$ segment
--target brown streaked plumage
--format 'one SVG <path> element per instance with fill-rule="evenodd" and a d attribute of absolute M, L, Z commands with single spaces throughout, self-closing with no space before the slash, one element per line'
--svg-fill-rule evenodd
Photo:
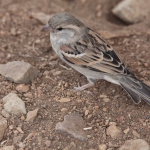
<path fill-rule="evenodd" d="M 148 86 L 138 79 L 135 76 L 125 65 L 115 52 L 113 48 L 95 32 L 86 26 L 80 21 L 70 14 L 66 13 L 59 13 L 50 18 L 48 23 L 42 30 L 50 29 L 50 40 L 53 48 L 62 60 L 79 72 L 86 76 L 89 83 L 81 87 L 76 87 L 75 90 L 83 90 L 89 87 L 94 85 L 95 81 L 99 79 L 103 79 L 116 84 L 121 85 L 131 97 L 136 104 L 140 103 L 142 99 L 150 105 L 150 87 Z"/>

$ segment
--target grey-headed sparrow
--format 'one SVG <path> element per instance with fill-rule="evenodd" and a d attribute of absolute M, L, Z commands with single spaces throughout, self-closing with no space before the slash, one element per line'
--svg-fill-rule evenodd
<path fill-rule="evenodd" d="M 131 97 L 136 104 L 138 104 L 141 102 L 141 98 L 150 105 L 150 87 L 149 87 L 141 81 L 135 77 L 135 75 L 126 67 L 122 61 L 117 55 L 111 46 L 104 40 L 95 32 L 91 29 L 86 26 L 80 21 L 70 14 L 66 13 L 60 13 L 51 17 L 47 24 L 42 29 L 42 31 L 46 30 L 50 30 L 50 40 L 53 48 L 60 58 L 70 66 L 85 76 L 86 76 L 89 83 L 83 86 L 74 88 L 77 90 L 83 90 L 89 87 L 93 86 L 97 79 L 103 79 L 116 84 L 120 85 Z"/>

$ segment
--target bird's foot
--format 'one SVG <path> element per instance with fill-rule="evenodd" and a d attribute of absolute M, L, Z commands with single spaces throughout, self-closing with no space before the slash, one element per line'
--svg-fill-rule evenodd
<path fill-rule="evenodd" d="M 91 94 L 92 96 L 92 92 L 85 90 L 86 89 L 94 85 L 90 83 L 89 83 L 85 85 L 81 86 L 80 85 L 78 82 L 78 87 L 74 87 L 75 90 L 78 91 L 83 91 L 87 93 L 87 94 Z"/>

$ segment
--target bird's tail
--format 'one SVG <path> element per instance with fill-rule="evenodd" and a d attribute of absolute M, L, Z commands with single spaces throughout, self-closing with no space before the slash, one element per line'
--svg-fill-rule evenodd
<path fill-rule="evenodd" d="M 130 95 L 133 100 L 135 104 L 139 104 L 141 102 L 141 98 L 142 99 L 147 103 L 150 105 L 150 87 L 148 86 L 144 83 L 138 79 L 134 77 L 124 76 L 123 75 L 122 81 L 121 79 L 120 84 L 126 92 Z"/>

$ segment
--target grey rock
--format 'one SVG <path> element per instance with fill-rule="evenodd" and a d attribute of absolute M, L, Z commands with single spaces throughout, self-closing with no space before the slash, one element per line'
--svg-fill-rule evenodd
<path fill-rule="evenodd" d="M 7 120 L 1 116 L 0 117 L 0 142 L 3 138 L 4 134 L 7 127 Z"/>
<path fill-rule="evenodd" d="M 82 141 L 86 141 L 87 139 L 86 135 L 83 129 L 84 127 L 84 123 L 85 125 L 83 118 L 81 116 L 80 117 L 78 113 L 72 113 L 68 115 L 67 114 L 64 118 L 64 121 L 62 122 L 60 122 L 56 124 L 56 128 L 55 129 L 57 133 L 66 133 Z"/>
<path fill-rule="evenodd" d="M 0 64 L 0 74 L 9 80 L 14 82 L 17 83 L 27 83 L 25 84 L 29 83 L 34 80 L 37 76 L 38 72 L 36 68 L 30 64 L 26 62 L 20 61 L 12 61 L 14 62 L 9 62 L 6 64 Z"/>
<path fill-rule="evenodd" d="M 4 108 L 7 112 L 20 116 L 22 114 L 26 114 L 26 112 L 25 103 L 17 96 L 18 95 L 14 93 L 10 93 L 4 97 L 3 100 L 4 104 Z"/>
<path fill-rule="evenodd" d="M 150 147 L 146 141 L 142 139 L 138 139 L 134 140 L 128 140 L 118 149 L 121 150 L 150 150 Z"/>
<path fill-rule="evenodd" d="M 150 1 L 148 0 L 124 0 L 119 3 L 119 4 L 114 7 L 112 11 L 114 15 L 115 15 L 122 20 L 129 24 L 132 24 L 137 23 L 143 20 L 149 15 L 150 11 L 149 7 L 150 5 Z"/>

